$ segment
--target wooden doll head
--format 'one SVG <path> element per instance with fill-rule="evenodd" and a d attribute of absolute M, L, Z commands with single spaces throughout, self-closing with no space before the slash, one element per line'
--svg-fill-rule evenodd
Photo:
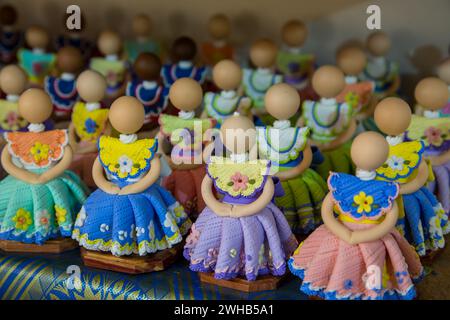
<path fill-rule="evenodd" d="M 231 24 L 228 17 L 226 15 L 222 14 L 214 14 L 210 19 L 208 23 L 208 31 L 211 37 L 215 40 L 224 40 L 228 38 L 230 34 L 231 30 Z"/>
<path fill-rule="evenodd" d="M 80 49 L 70 46 L 65 46 L 58 50 L 56 58 L 56 63 L 58 68 L 61 72 L 65 72 L 73 74 L 77 74 L 83 65 L 83 59 Z"/>
<path fill-rule="evenodd" d="M 438 77 L 444 81 L 450 86 L 450 58 L 449 58 L 445 60 L 438 66 L 437 71 L 437 73 Z"/>
<path fill-rule="evenodd" d="M 242 77 L 242 70 L 238 64 L 231 60 L 222 60 L 216 64 L 213 68 L 212 73 L 214 83 L 222 90 L 236 90 L 240 85 Z"/>
<path fill-rule="evenodd" d="M 91 70 L 86 70 L 79 75 L 76 82 L 76 87 L 78 92 L 80 96 L 85 102 L 90 103 L 95 103 L 100 101 L 104 98 L 107 86 L 105 78 L 99 73 L 95 71 Z"/>
<path fill-rule="evenodd" d="M 23 69 L 17 65 L 7 65 L 1 69 L 0 76 L 0 88 L 5 94 L 10 95 L 20 95 L 25 89 L 27 85 L 27 76 Z"/>
<path fill-rule="evenodd" d="M 389 145 L 384 137 L 380 134 L 376 132 L 372 132 L 368 131 L 360 134 L 355 138 L 352 144 L 351 149 L 351 157 L 357 168 L 362 170 L 371 171 L 375 170 L 383 165 L 387 159 L 389 154 Z"/>
<path fill-rule="evenodd" d="M 134 70 L 139 79 L 145 81 L 155 81 L 159 80 L 161 67 L 161 62 L 158 56 L 152 53 L 146 52 L 141 52 L 138 56 L 133 65 Z"/>
<path fill-rule="evenodd" d="M 294 116 L 298 110 L 300 106 L 300 97 L 296 89 L 289 85 L 284 83 L 279 83 L 281 84 L 276 84 L 270 87 L 265 96 L 265 107 L 268 113 L 274 117 L 278 120 L 287 120 Z"/>
<path fill-rule="evenodd" d="M 3 26 L 12 26 L 16 24 L 18 15 L 16 10 L 13 6 L 9 5 L 4 5 L 0 7 L 0 24 Z"/>
<path fill-rule="evenodd" d="M 174 42 L 172 48 L 172 54 L 174 62 L 185 61 L 193 61 L 197 53 L 197 47 L 195 42 L 191 38 L 186 36 L 184 36 L 177 38 Z"/>
<path fill-rule="evenodd" d="M 52 101 L 47 93 L 41 89 L 31 88 L 22 93 L 19 99 L 18 104 L 19 114 L 26 120 L 30 123 L 42 123 L 49 119 L 52 113 L 53 109 Z"/>
<path fill-rule="evenodd" d="M 303 21 L 297 20 L 289 20 L 282 28 L 282 39 L 285 44 L 290 47 L 302 47 L 308 35 L 308 30 L 306 26 Z"/>
<path fill-rule="evenodd" d="M 169 98 L 173 106 L 178 109 L 184 111 L 193 111 L 200 105 L 202 101 L 203 95 L 202 89 L 199 83 L 194 80 L 190 78 L 183 78 L 176 80 L 170 88 L 169 93 Z"/>
<path fill-rule="evenodd" d="M 113 128 L 117 130 L 120 134 L 133 134 L 139 131 L 143 125 L 145 116 L 144 108 L 141 102 L 137 98 L 128 96 L 122 96 L 115 100 L 111 105 L 108 116 L 110 122 Z"/>
<path fill-rule="evenodd" d="M 255 127 L 253 123 L 248 117 L 237 115 L 233 115 L 225 120 L 222 125 L 220 129 L 220 136 L 223 143 L 227 150 L 234 154 L 243 154 L 247 152 L 252 149 L 256 142 L 256 131 Z"/>
<path fill-rule="evenodd" d="M 317 92 L 320 97 L 327 98 L 333 98 L 337 96 L 344 88 L 346 84 L 344 75 L 342 71 L 338 68 L 334 66 L 329 65 L 325 65 L 316 70 L 313 75 L 312 81 L 312 85 L 313 89 Z"/>
<path fill-rule="evenodd" d="M 365 52 L 361 48 L 354 46 L 346 46 L 338 50 L 336 58 L 338 67 L 347 75 L 352 76 L 356 76 L 360 74 L 364 69 L 367 63 L 367 58 Z"/>
<path fill-rule="evenodd" d="M 377 31 L 377 32 L 372 33 L 368 36 L 366 44 L 368 50 L 372 55 L 376 57 L 380 57 L 386 55 L 389 50 L 390 50 L 391 46 L 391 41 L 388 35 L 385 33 L 381 31 Z"/>
<path fill-rule="evenodd" d="M 449 99 L 449 92 L 447 84 L 442 80 L 438 78 L 433 77 L 429 77 L 422 80 L 418 83 L 415 89 L 415 97 L 417 102 L 424 108 L 430 110 L 437 110 L 443 108 L 447 103 Z"/>
<path fill-rule="evenodd" d="M 49 36 L 47 31 L 43 28 L 39 26 L 32 26 L 27 29 L 25 35 L 25 39 L 28 46 L 33 49 L 46 49 L 49 43 Z"/>
<path fill-rule="evenodd" d="M 149 36 L 151 32 L 152 26 L 152 22 L 150 18 L 145 14 L 138 14 L 133 18 L 132 25 L 132 30 L 135 36 L 138 37 L 142 37 L 144 38 Z"/>
<path fill-rule="evenodd" d="M 374 117 L 376 124 L 381 131 L 386 134 L 392 136 L 397 136 L 402 134 L 406 131 L 410 124 L 411 120 L 411 110 L 408 104 L 402 99 L 393 97 L 389 97 L 382 100 L 375 108 Z"/>
<path fill-rule="evenodd" d="M 122 41 L 118 33 L 115 32 L 110 30 L 106 30 L 102 32 L 101 32 L 98 38 L 97 43 L 100 52 L 104 55 L 117 55 L 120 53 L 122 46 Z"/>
<path fill-rule="evenodd" d="M 253 64 L 254 65 L 259 68 L 270 68 L 275 64 L 278 50 L 274 42 L 268 39 L 262 39 L 255 41 L 252 45 L 250 49 L 250 59 Z"/>

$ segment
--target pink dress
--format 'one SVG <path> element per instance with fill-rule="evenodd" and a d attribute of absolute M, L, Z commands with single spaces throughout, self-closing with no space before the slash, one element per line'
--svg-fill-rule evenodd
<path fill-rule="evenodd" d="M 341 240 L 323 224 L 307 238 L 297 249 L 289 261 L 289 266 L 292 273 L 303 279 L 300 290 L 309 295 L 332 300 L 365 299 L 402 299 L 406 300 L 415 298 L 415 290 L 413 282 L 422 276 L 423 270 L 420 260 L 414 249 L 395 228 L 383 237 L 375 241 L 353 245 Z M 386 213 L 391 209 L 398 194 L 398 185 L 394 183 L 371 180 L 362 180 L 351 175 L 339 173 L 332 173 L 328 181 L 335 206 L 335 212 L 339 220 L 348 228 L 352 230 L 358 230 L 369 229 L 382 222 Z"/>

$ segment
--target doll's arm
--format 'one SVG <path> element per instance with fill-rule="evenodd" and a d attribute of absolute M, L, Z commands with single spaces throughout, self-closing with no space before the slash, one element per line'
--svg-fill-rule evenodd
<path fill-rule="evenodd" d="M 321 213 L 322 219 L 326 227 L 334 234 L 339 238 L 344 241 L 350 244 L 352 233 L 353 232 L 336 219 L 334 215 L 334 204 L 332 198 L 332 194 L 328 193 L 324 200 L 322 204 Z"/>
<path fill-rule="evenodd" d="M 213 180 L 206 174 L 202 182 L 201 189 L 202 196 L 208 208 L 209 208 L 216 214 L 223 217 L 230 217 L 232 213 L 232 206 L 229 204 L 223 203 L 217 200 L 214 196 L 212 190 Z"/>
<path fill-rule="evenodd" d="M 68 169 L 72 161 L 72 153 L 73 155 L 72 148 L 68 144 L 64 149 L 64 153 L 63 157 L 56 165 L 40 175 L 39 178 L 39 183 L 44 184 L 51 180 L 52 180 L 61 175 L 64 171 Z"/>
<path fill-rule="evenodd" d="M 304 127 L 305 123 L 303 116 L 300 116 L 297 121 L 296 126 L 299 127 Z"/>
<path fill-rule="evenodd" d="M 18 179 L 26 182 L 30 184 L 38 184 L 39 177 L 40 176 L 36 174 L 20 168 L 15 165 L 12 163 L 12 159 L 7 146 L 5 146 L 2 151 L 1 158 L 1 162 L 2 166 L 7 173 L 12 176 Z"/>
<path fill-rule="evenodd" d="M 380 239 L 394 229 L 397 222 L 398 216 L 398 210 L 399 212 L 398 206 L 396 202 L 394 202 L 394 205 L 390 211 L 386 215 L 384 220 L 379 224 L 369 229 L 365 230 L 361 230 L 353 231 L 351 235 L 350 244 L 358 244 L 366 242 L 371 242 Z"/>
<path fill-rule="evenodd" d="M 429 156 L 432 166 L 440 166 L 446 163 L 450 162 L 450 149 L 442 154 L 437 156 Z"/>
<path fill-rule="evenodd" d="M 415 179 L 411 181 L 400 186 L 400 194 L 410 194 L 415 192 L 425 185 L 428 179 L 429 175 L 429 169 L 425 161 L 422 161 L 419 167 L 418 172 L 418 173 Z"/>
<path fill-rule="evenodd" d="M 357 127 L 356 120 L 352 118 L 349 126 L 348 129 L 339 135 L 336 139 L 329 143 L 325 144 L 319 145 L 319 149 L 322 151 L 334 150 L 343 144 L 351 139 L 354 135 L 356 131 Z"/>
<path fill-rule="evenodd" d="M 157 181 L 160 176 L 161 168 L 161 164 L 160 159 L 158 154 L 152 160 L 150 164 L 151 168 L 149 172 L 140 180 L 138 182 L 126 186 L 119 191 L 119 195 L 123 195 L 134 194 L 140 193 L 146 190 Z"/>
<path fill-rule="evenodd" d="M 272 199 L 274 194 L 274 184 L 271 178 L 269 176 L 266 182 L 262 193 L 257 200 L 247 205 L 233 205 L 232 210 L 231 216 L 236 218 L 250 216 L 255 214 L 263 210 Z"/>
<path fill-rule="evenodd" d="M 107 180 L 104 175 L 104 171 L 98 157 L 95 159 L 92 170 L 92 176 L 94 181 L 98 188 L 99 188 L 105 192 L 111 194 L 118 194 L 120 190 L 120 188 L 116 185 Z"/>
<path fill-rule="evenodd" d="M 391 96 L 395 94 L 398 90 L 400 87 L 401 82 L 400 75 L 397 75 L 394 81 L 394 82 L 387 92 L 386 95 L 387 96 Z"/>
<path fill-rule="evenodd" d="M 283 171 L 278 172 L 276 175 L 281 181 L 285 181 L 293 178 L 298 176 L 304 172 L 304 171 L 310 167 L 312 160 L 313 156 L 311 148 L 309 142 L 308 142 L 304 150 L 303 151 L 303 160 L 295 167 L 289 170 Z"/>

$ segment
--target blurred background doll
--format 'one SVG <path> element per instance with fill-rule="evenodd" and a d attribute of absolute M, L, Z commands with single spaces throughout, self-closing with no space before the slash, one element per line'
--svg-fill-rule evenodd
<path fill-rule="evenodd" d="M 2 166 L 9 175 L 0 182 L 0 239 L 16 241 L 43 245 L 47 240 L 62 237 L 70 237 L 76 214 L 87 197 L 87 188 L 76 174 L 67 170 L 72 160 L 72 151 L 70 147 L 66 130 L 58 130 L 46 131 L 43 122 L 52 115 L 52 105 L 50 97 L 41 89 L 29 89 L 20 96 L 19 103 L 19 111 L 22 117 L 30 123 L 28 132 L 8 132 L 5 136 L 9 147 L 3 149 L 1 160 Z"/>
<path fill-rule="evenodd" d="M 434 174 L 434 181 L 428 182 L 428 187 L 431 192 L 436 193 L 447 215 L 450 213 L 450 119 L 447 117 L 441 117 L 440 110 L 447 104 L 449 97 L 449 91 L 445 82 L 437 78 L 425 78 L 418 83 L 415 89 L 415 96 L 417 103 L 423 107 L 425 111 L 423 116 L 412 115 L 411 122 L 405 134 L 406 141 L 423 141 L 425 147 L 424 156 L 430 160 Z"/>
<path fill-rule="evenodd" d="M 330 190 L 326 197 L 322 206 L 322 217 L 324 224 L 314 231 L 297 249 L 289 261 L 290 271 L 302 279 L 301 291 L 308 295 L 331 300 L 378 299 L 390 299 L 413 300 L 416 295 L 413 282 L 422 276 L 424 270 L 416 253 L 407 241 L 395 228 L 399 210 L 395 200 L 399 193 L 399 186 L 395 183 L 375 180 L 375 169 L 385 162 L 389 153 L 389 146 L 380 134 L 373 132 L 365 132 L 356 137 L 351 148 L 351 156 L 357 167 L 356 176 L 340 173 L 331 173 L 328 183 Z"/>
<path fill-rule="evenodd" d="M 438 67 L 437 72 L 438 77 L 446 83 L 448 87 L 449 93 L 450 96 L 450 58 L 448 58 L 442 62 Z M 440 112 L 440 116 L 449 117 L 450 117 L 450 97 L 448 101 L 448 103 L 438 112 Z"/>
<path fill-rule="evenodd" d="M 99 154 L 92 169 L 92 174 L 98 188 L 87 200 L 78 214 L 73 234 L 73 238 L 77 240 L 81 246 L 89 250 L 109 252 L 115 256 L 129 256 L 134 254 L 143 256 L 170 248 L 182 241 L 183 237 L 189 230 L 191 223 L 183 209 L 170 193 L 161 187 L 156 182 L 159 177 L 160 169 L 159 157 L 156 153 L 157 147 L 157 139 L 138 139 L 137 133 L 143 124 L 144 118 L 144 109 L 141 103 L 134 97 L 119 97 L 111 106 L 109 116 L 110 123 L 120 134 L 120 138 L 115 138 L 105 135 L 101 137 L 98 145 L 99 149 Z"/>
<path fill-rule="evenodd" d="M 228 118 L 221 126 L 221 141 L 231 153 L 230 157 L 212 157 L 207 167 L 208 174 L 202 181 L 202 193 L 207 206 L 202 212 L 192 228 L 185 245 L 184 256 L 189 261 L 191 270 L 200 272 L 213 273 L 216 279 L 230 280 L 239 277 L 244 277 L 249 281 L 254 281 L 264 275 L 283 276 L 286 271 L 286 261 L 297 243 L 283 214 L 272 201 L 275 190 L 274 183 L 270 174 L 270 161 L 250 158 L 249 153 L 256 151 L 256 132 L 253 123 L 246 117 L 237 115 Z M 224 197 L 218 201 L 212 190 L 212 186 Z"/>
<path fill-rule="evenodd" d="M 26 44 L 30 49 L 23 48 L 19 49 L 17 55 L 20 66 L 24 69 L 28 76 L 30 84 L 37 87 L 42 87 L 44 79 L 48 74 L 50 74 L 54 66 L 56 55 L 46 51 L 49 45 L 50 37 L 47 31 L 43 28 L 39 26 L 33 26 L 26 29 L 25 38 Z"/>
<path fill-rule="evenodd" d="M 408 104 L 399 98 L 384 98 L 376 107 L 374 117 L 378 128 L 385 134 L 390 148 L 388 159 L 376 171 L 378 180 L 400 183 L 400 194 L 399 201 L 400 213 L 397 228 L 415 248 L 420 257 L 424 256 L 428 253 L 444 248 L 445 244 L 444 235 L 450 231 L 448 220 L 443 208 L 434 195 L 427 189 L 426 184 L 429 177 L 429 168 L 424 158 L 425 146 L 424 141 L 404 141 L 404 135 L 411 123 L 411 110 Z"/>
<path fill-rule="evenodd" d="M 150 18 L 145 14 L 138 14 L 133 18 L 132 25 L 132 30 L 134 39 L 129 39 L 125 41 L 124 46 L 124 50 L 128 61 L 132 64 L 136 61 L 137 57 L 142 53 L 154 53 L 157 57 L 161 57 L 161 48 L 159 43 L 155 41 L 151 38 L 152 22 Z"/>
<path fill-rule="evenodd" d="M 57 123 L 62 122 L 63 126 L 66 127 L 65 122 L 70 121 L 73 108 L 79 97 L 76 88 L 76 78 L 78 74 L 83 66 L 83 59 L 81 53 L 77 48 L 68 46 L 60 48 L 56 55 L 56 67 L 59 73 L 59 76 L 47 76 L 44 81 L 44 86 L 47 93 L 51 97 L 54 109 L 54 119 Z"/>
<path fill-rule="evenodd" d="M 172 105 L 180 111 L 177 116 L 162 114 L 159 119 L 160 131 L 158 134 L 158 141 L 160 144 L 160 153 L 167 154 L 166 158 L 172 169 L 172 174 L 162 180 L 163 187 L 170 191 L 181 204 L 189 216 L 195 217 L 202 211 L 205 206 L 201 191 L 201 184 L 206 172 L 202 151 L 207 141 L 205 141 L 209 130 L 215 127 L 216 123 L 215 119 L 200 119 L 195 117 L 195 111 L 201 104 L 203 95 L 201 87 L 195 80 L 188 78 L 183 78 L 176 81 L 170 88 L 169 97 Z M 167 150 L 171 147 L 171 151 Z"/>
<path fill-rule="evenodd" d="M 308 140 L 309 128 L 292 127 L 289 119 L 298 111 L 300 104 L 300 99 L 297 89 L 286 84 L 278 84 L 271 87 L 267 92 L 265 98 L 265 107 L 268 113 L 276 119 L 272 126 L 258 127 L 258 144 L 260 157 L 271 160 L 272 169 L 276 177 L 280 179 L 284 192 L 283 196 L 275 198 L 275 203 L 283 212 L 294 234 L 307 234 L 315 229 L 321 222 L 320 210 L 323 199 L 327 192 L 327 185 L 320 175 L 310 168 L 313 157 L 313 153 Z"/>
<path fill-rule="evenodd" d="M 16 23 L 18 18 L 18 15 L 16 10 L 13 6 L 9 5 L 4 5 L 0 7 L 0 25 L 1 29 L 0 40 L 0 66 L 15 63 L 17 58 L 17 52 L 19 48 L 23 46 L 23 35 L 21 31 L 17 29 Z"/>
<path fill-rule="evenodd" d="M 206 74 L 206 67 L 202 66 L 198 67 L 196 64 L 197 46 L 194 40 L 187 36 L 183 36 L 176 39 L 173 44 L 171 50 L 171 63 L 164 64 L 161 71 L 161 76 L 165 86 L 169 87 L 177 80 L 183 78 L 190 78 L 203 85 Z"/>
<path fill-rule="evenodd" d="M 234 50 L 233 46 L 229 43 L 229 39 L 231 31 L 231 23 L 229 19 L 226 15 L 222 14 L 215 14 L 209 19 L 208 24 L 208 32 L 210 36 L 210 41 L 203 43 L 201 49 L 202 57 L 205 65 L 211 68 L 215 66 L 219 62 L 223 60 L 233 60 L 234 56 Z"/>
<path fill-rule="evenodd" d="M 305 101 L 303 104 L 302 116 L 298 122 L 299 127 L 305 125 L 311 129 L 311 143 L 317 146 L 323 155 L 324 161 L 315 168 L 325 181 L 330 171 L 348 173 L 353 173 L 354 169 L 350 156 L 350 150 L 351 140 L 356 130 L 356 122 L 353 116 L 353 108 L 346 102 L 341 103 L 337 102 L 336 98 L 345 86 L 345 82 L 344 75 L 341 70 L 333 66 L 322 66 L 314 74 L 312 80 L 312 86 L 321 98 L 319 101 Z"/>
<path fill-rule="evenodd" d="M 79 75 L 76 81 L 76 89 L 78 92 L 81 100 L 75 104 L 72 115 L 72 120 L 69 126 L 69 130 L 70 144 L 72 147 L 74 155 L 70 169 L 79 175 L 86 183 L 90 187 L 96 186 L 92 176 L 92 166 L 97 156 L 98 149 L 97 145 L 99 137 L 103 134 L 110 134 L 111 130 L 108 121 L 108 108 L 102 108 L 100 102 L 104 97 L 107 85 L 103 76 L 97 72 L 90 70 L 86 70 Z"/>

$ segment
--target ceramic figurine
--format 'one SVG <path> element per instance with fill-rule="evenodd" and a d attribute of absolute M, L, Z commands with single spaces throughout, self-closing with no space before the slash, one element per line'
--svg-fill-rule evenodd
<path fill-rule="evenodd" d="M 318 146 L 324 157 L 324 161 L 316 167 L 317 172 L 326 180 L 330 171 L 346 173 L 353 173 L 354 168 L 350 156 L 350 150 L 351 140 L 356 130 L 356 122 L 353 116 L 353 108 L 346 102 L 340 103 L 336 101 L 336 97 L 345 87 L 344 73 L 334 66 L 323 66 L 316 71 L 312 79 L 312 85 L 314 89 L 321 97 L 320 101 L 305 101 L 303 104 L 302 117 L 298 123 L 300 126 L 305 125 L 311 129 L 311 136 L 312 144 Z"/>
<path fill-rule="evenodd" d="M 442 204 L 447 215 L 450 215 L 450 121 L 448 117 L 441 116 L 440 110 L 448 103 L 449 97 L 449 91 L 446 83 L 438 78 L 426 78 L 419 82 L 415 89 L 415 93 L 416 101 L 425 109 L 424 116 L 413 115 L 409 126 L 405 134 L 406 140 L 414 141 L 423 140 L 425 147 L 424 156 L 430 159 L 435 179 L 427 185 L 430 191 L 437 194 L 439 200 Z"/>
<path fill-rule="evenodd" d="M 432 253 L 444 247 L 445 243 L 444 235 L 450 231 L 450 227 L 447 216 L 442 206 L 431 192 L 427 189 L 426 184 L 429 177 L 429 169 L 427 164 L 424 160 L 425 145 L 423 141 L 416 141 L 404 142 L 404 135 L 411 123 L 411 110 L 408 104 L 401 99 L 392 97 L 383 99 L 375 108 L 375 120 L 379 129 L 385 134 L 390 147 L 389 157 L 385 163 L 376 170 L 377 179 L 400 183 L 400 196 L 399 201 L 400 213 L 397 228 L 415 248 L 419 256 L 424 256 L 428 253 Z"/>
<path fill-rule="evenodd" d="M 43 122 L 52 115 L 52 105 L 50 97 L 41 89 L 29 89 L 21 95 L 18 103 L 21 116 L 30 123 L 28 127 L 29 132 L 9 132 L 4 135 L 9 147 L 3 149 L 1 160 L 2 166 L 9 175 L 0 182 L 0 239 L 25 243 L 43 245 L 49 240 L 61 237 L 70 237 L 76 214 L 87 197 L 87 190 L 79 177 L 68 169 L 72 159 L 72 152 L 66 130 L 56 130 L 46 131 Z"/>
<path fill-rule="evenodd" d="M 173 44 L 171 54 L 172 63 L 163 65 L 161 72 L 162 79 L 165 86 L 169 87 L 178 79 L 187 77 L 193 79 L 201 84 L 204 82 L 206 73 L 206 67 L 199 67 L 195 66 L 195 60 L 197 52 L 197 47 L 195 42 L 191 38 L 183 36 L 176 39 Z"/>
<path fill-rule="evenodd" d="M 90 262 L 90 251 L 98 251 L 110 253 L 117 258 L 107 255 L 95 255 L 103 264 L 103 268 L 111 268 L 115 261 L 119 261 L 123 268 L 135 264 L 132 268 L 139 268 L 139 263 L 134 260 L 135 255 L 151 257 L 151 254 L 168 249 L 180 243 L 192 224 L 183 209 L 170 193 L 156 183 L 160 173 L 160 160 L 156 153 L 157 139 L 138 139 L 136 134 L 144 123 L 144 107 L 135 97 L 119 97 L 111 106 L 109 113 L 109 122 L 120 134 L 120 139 L 105 135 L 101 137 L 98 144 L 99 154 L 92 168 L 92 174 L 98 188 L 86 201 L 78 214 L 72 236 L 86 251 L 82 251 L 84 262 Z M 137 270 L 122 270 L 133 274 Z M 146 269 L 141 272 L 155 271 Z M 116 270 L 121 270 L 119 265 Z"/>
<path fill-rule="evenodd" d="M 6 95 L 6 99 L 0 100 L 0 133 L 12 131 L 24 131 L 27 129 L 28 123 L 20 114 L 18 105 L 19 97 L 25 90 L 27 85 L 27 76 L 23 70 L 18 65 L 8 65 L 3 67 L 0 73 L 0 88 Z"/>
<path fill-rule="evenodd" d="M 48 93 L 52 100 L 54 111 L 54 117 L 56 121 L 66 121 L 70 119 L 73 108 L 78 99 L 78 94 L 76 88 L 76 77 L 83 65 L 83 60 L 80 50 L 74 47 L 64 47 L 59 49 L 56 56 L 56 66 L 60 74 L 58 77 L 54 76 L 46 76 L 44 83 L 46 92 Z"/>
<path fill-rule="evenodd" d="M 122 40 L 119 35 L 115 32 L 107 30 L 109 31 L 102 31 L 97 40 L 97 45 L 103 57 L 95 57 L 91 59 L 90 64 L 91 69 L 98 72 L 105 77 L 107 84 L 106 97 L 106 104 L 108 104 L 116 98 L 122 95 L 125 91 L 126 65 L 126 61 L 121 59 L 120 55 L 122 48 Z"/>
<path fill-rule="evenodd" d="M 286 261 L 297 243 L 283 214 L 272 201 L 275 190 L 275 183 L 269 174 L 271 167 L 271 161 L 253 158 L 256 140 L 256 132 L 252 121 L 244 116 L 235 115 L 225 120 L 220 129 L 222 142 L 230 153 L 230 157 L 212 157 L 207 166 L 208 175 L 202 181 L 202 194 L 207 206 L 202 212 L 192 227 L 184 249 L 184 256 L 189 261 L 191 270 L 202 273 L 212 273 L 216 280 L 232 280 L 241 276 L 249 282 L 257 281 L 263 275 L 284 276 L 286 269 Z M 213 187 L 221 196 L 221 201 L 217 199 L 212 190 Z M 225 285 L 222 281 L 218 285 Z"/>
<path fill-rule="evenodd" d="M 206 92 L 203 101 L 204 109 L 204 113 L 202 117 L 209 117 L 213 118 L 217 121 L 217 125 L 220 126 L 224 120 L 240 109 L 249 109 L 251 106 L 251 100 L 247 97 L 238 94 L 242 77 L 242 70 L 238 64 L 231 60 L 222 60 L 215 65 L 213 69 L 213 80 L 215 85 L 221 90 L 219 93 L 211 92 Z"/>
<path fill-rule="evenodd" d="M 367 39 L 367 49 L 371 55 L 366 67 L 360 76 L 361 80 L 367 80 L 375 82 L 375 96 L 379 99 L 390 96 L 395 95 L 400 86 L 400 77 L 397 63 L 394 62 L 387 59 L 386 56 L 391 47 L 391 41 L 388 35 L 381 31 L 377 31 L 369 35 Z"/>
<path fill-rule="evenodd" d="M 290 259 L 289 264 L 291 272 L 302 279 L 301 291 L 310 296 L 333 300 L 399 299 L 406 300 L 414 299 L 416 294 L 413 282 L 421 278 L 424 270 L 416 253 L 407 241 L 395 228 L 399 211 L 395 200 L 399 193 L 399 186 L 395 183 L 375 180 L 375 169 L 384 163 L 388 156 L 389 147 L 382 135 L 374 132 L 365 132 L 356 137 L 351 147 L 352 158 L 357 167 L 356 176 L 332 172 L 328 180 L 330 191 L 324 200 L 322 207 L 322 217 L 324 224 L 314 231 L 298 248 Z"/>
<path fill-rule="evenodd" d="M 277 47 L 271 40 L 263 39 L 254 42 L 250 49 L 250 58 L 251 62 L 257 69 L 243 68 L 243 78 L 242 83 L 245 95 L 249 97 L 252 101 L 252 111 L 254 115 L 260 118 L 260 121 L 257 121 L 258 124 L 267 124 L 273 120 L 267 117 L 267 113 L 264 108 L 264 98 L 266 91 L 273 85 L 282 82 L 283 78 L 282 75 L 276 74 L 273 70 L 275 66 L 277 54 Z"/>
<path fill-rule="evenodd" d="M 376 103 L 375 99 L 372 96 L 374 89 L 374 83 L 371 81 L 360 81 L 357 76 L 362 73 L 367 63 L 367 58 L 365 52 L 360 48 L 356 46 L 344 46 L 338 50 L 336 57 L 338 67 L 342 70 L 345 75 L 345 81 L 346 85 L 344 89 L 336 98 L 338 103 L 342 103 L 346 102 L 352 107 L 355 117 L 360 122 L 358 130 L 363 131 L 377 131 L 373 118 L 373 114 Z"/>
<path fill-rule="evenodd" d="M 228 59 L 229 60 L 233 60 L 234 54 L 234 49 L 232 45 L 228 42 L 231 30 L 231 24 L 228 17 L 223 14 L 216 14 L 209 19 L 208 26 L 208 30 L 211 40 L 212 41 L 207 42 L 202 45 L 202 56 L 205 64 L 212 67 L 222 60 Z"/>
<path fill-rule="evenodd" d="M 26 45 L 32 49 L 20 48 L 17 55 L 20 66 L 24 69 L 28 76 L 31 85 L 36 86 L 42 86 L 44 79 L 51 71 L 54 66 L 55 58 L 55 54 L 46 52 L 46 50 L 49 44 L 49 35 L 47 31 L 41 27 L 34 26 L 27 29 L 25 35 Z"/>
<path fill-rule="evenodd" d="M 444 60 L 438 67 L 437 73 L 438 77 L 446 83 L 448 87 L 449 93 L 450 95 L 450 58 Z M 450 99 L 449 97 L 449 101 L 443 109 L 439 110 L 441 116 L 448 117 L 450 117 Z"/>
<path fill-rule="evenodd" d="M 217 122 L 213 119 L 199 119 L 195 117 L 195 111 L 201 104 L 203 95 L 201 87 L 195 80 L 188 78 L 183 78 L 178 80 L 170 87 L 169 98 L 171 102 L 179 111 L 178 116 L 163 114 L 159 117 L 160 131 L 157 136 L 161 147 L 161 153 L 164 153 L 164 145 L 170 142 L 172 149 L 169 156 L 166 157 L 173 171 L 171 175 L 163 179 L 162 185 L 173 194 L 178 201 L 182 204 L 188 214 L 194 217 L 204 209 L 205 205 L 201 193 L 201 184 L 206 172 L 202 154 L 203 148 L 206 143 L 207 131 L 215 126 Z"/>
<path fill-rule="evenodd" d="M 279 178 L 284 191 L 284 196 L 275 198 L 275 203 L 283 212 L 295 234 L 306 234 L 312 231 L 321 223 L 320 212 L 322 201 L 327 192 L 327 185 L 320 175 L 310 168 L 313 156 L 312 150 L 308 141 L 309 127 L 292 127 L 289 119 L 298 111 L 300 104 L 300 98 L 296 89 L 286 84 L 278 84 L 271 87 L 267 92 L 265 98 L 265 107 L 268 113 L 276 119 L 272 126 L 258 127 L 258 144 L 260 156 L 271 161 L 275 176 Z"/>
<path fill-rule="evenodd" d="M 134 63 L 138 56 L 142 53 L 152 53 L 157 56 L 161 56 L 161 49 L 159 43 L 155 41 L 150 37 L 152 26 L 151 20 L 147 15 L 143 14 L 138 14 L 133 18 L 132 25 L 132 29 L 135 39 L 125 41 L 124 47 L 127 58 L 130 63 Z"/>
<path fill-rule="evenodd" d="M 145 111 L 145 117 L 143 129 L 145 131 L 153 129 L 158 125 L 158 118 L 160 114 L 167 111 L 169 88 L 159 83 L 161 67 L 161 61 L 155 54 L 145 52 L 139 54 L 133 65 L 133 70 L 137 77 L 127 83 L 126 91 L 126 95 L 135 97 L 144 105 Z"/>
<path fill-rule="evenodd" d="M 3 5 L 0 9 L 0 23 L 1 27 L 0 42 L 0 64 L 5 65 L 10 64 L 16 62 L 17 54 L 18 49 L 23 45 L 23 36 L 21 31 L 17 30 L 16 26 L 17 16 L 17 11 L 13 6 L 9 5 Z"/>
<path fill-rule="evenodd" d="M 284 24 L 281 32 L 282 36 L 283 45 L 280 49 L 277 56 L 277 69 L 283 74 L 285 82 L 291 85 L 301 92 L 305 92 L 310 83 L 310 80 L 314 71 L 315 57 L 314 55 L 303 52 L 303 47 L 308 35 L 308 30 L 306 26 L 302 21 L 296 20 L 291 20 Z"/>
<path fill-rule="evenodd" d="M 82 101 L 77 102 L 73 109 L 72 120 L 69 126 L 69 131 L 70 143 L 74 152 L 74 156 L 70 169 L 80 175 L 89 187 L 94 187 L 96 186 L 92 176 L 92 166 L 97 156 L 97 144 L 99 137 L 103 134 L 109 134 L 111 130 L 108 121 L 108 109 L 102 108 L 100 101 L 104 98 L 106 87 L 106 81 L 102 75 L 92 70 L 86 70 L 79 75 L 76 81 L 76 88 Z"/>

